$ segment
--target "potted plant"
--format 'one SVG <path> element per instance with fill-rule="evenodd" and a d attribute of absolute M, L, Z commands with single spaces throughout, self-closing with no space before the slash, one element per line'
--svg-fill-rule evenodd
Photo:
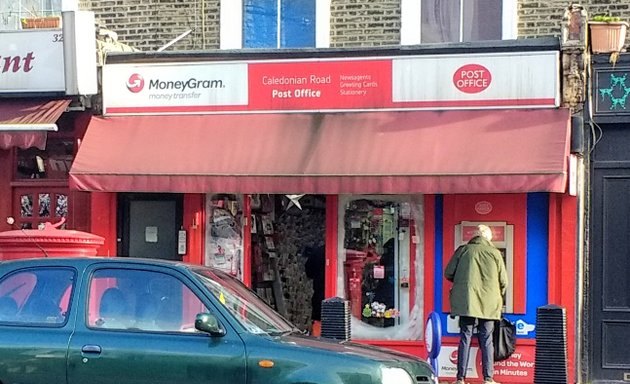
<path fill-rule="evenodd" d="M 607 53 L 620 52 L 624 45 L 628 27 L 628 23 L 622 20 L 618 17 L 607 15 L 595 15 L 589 22 L 591 49 L 592 53 Z"/>

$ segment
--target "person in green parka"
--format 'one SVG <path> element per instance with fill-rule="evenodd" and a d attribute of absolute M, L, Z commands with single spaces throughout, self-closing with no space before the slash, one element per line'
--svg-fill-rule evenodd
<path fill-rule="evenodd" d="M 451 316 L 459 316 L 460 338 L 458 353 L 457 374 L 455 384 L 464 384 L 468 363 L 471 340 L 474 328 L 477 326 L 479 344 L 482 356 L 482 370 L 485 384 L 495 384 L 493 377 L 494 347 L 492 337 L 495 321 L 500 319 L 502 315 L 503 299 L 508 284 L 505 264 L 501 253 L 492 243 L 492 231 L 487 225 L 478 225 L 474 237 L 466 244 L 459 247 L 454 253 L 446 267 L 444 275 L 447 280 L 453 283 L 449 296 L 451 309 Z"/>

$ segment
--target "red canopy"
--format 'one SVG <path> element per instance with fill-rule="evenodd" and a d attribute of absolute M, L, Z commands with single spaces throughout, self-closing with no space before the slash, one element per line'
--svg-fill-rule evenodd
<path fill-rule="evenodd" d="M 70 173 L 71 185 L 82 190 L 104 191 L 276 193 L 319 193 L 323 194 L 364 193 L 402 194 L 409 193 L 491 193 L 540 191 L 565 192 L 570 128 L 567 109 L 538 109 L 534 110 L 430 111 L 289 114 L 256 114 L 96 117 L 91 121 Z"/>
<path fill-rule="evenodd" d="M 43 150 L 46 144 L 46 130 L 56 130 L 55 123 L 66 109 L 71 100 L 63 99 L 21 98 L 14 98 L 12 99 L 0 99 L 0 149 L 7 149 L 15 146 L 21 148 L 36 147 Z"/>

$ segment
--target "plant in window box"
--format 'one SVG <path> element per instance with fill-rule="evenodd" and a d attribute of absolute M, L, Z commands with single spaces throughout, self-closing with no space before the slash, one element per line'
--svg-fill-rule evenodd
<path fill-rule="evenodd" d="M 48 16 L 44 17 L 37 17 L 21 18 L 21 23 L 22 29 L 32 29 L 55 28 L 60 28 L 61 20 L 60 16 Z"/>
<path fill-rule="evenodd" d="M 591 49 L 592 53 L 614 53 L 618 54 L 623 48 L 625 43 L 626 35 L 629 24 L 618 17 L 607 15 L 595 15 L 588 23 L 589 25 Z"/>

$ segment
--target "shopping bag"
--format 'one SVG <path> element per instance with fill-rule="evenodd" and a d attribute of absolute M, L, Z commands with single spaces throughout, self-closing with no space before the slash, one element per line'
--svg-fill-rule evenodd
<path fill-rule="evenodd" d="M 501 318 L 503 319 L 495 321 L 495 325 L 493 333 L 494 353 L 494 361 L 500 361 L 509 358 L 515 350 L 516 344 L 516 325 L 506 318 Z"/>

